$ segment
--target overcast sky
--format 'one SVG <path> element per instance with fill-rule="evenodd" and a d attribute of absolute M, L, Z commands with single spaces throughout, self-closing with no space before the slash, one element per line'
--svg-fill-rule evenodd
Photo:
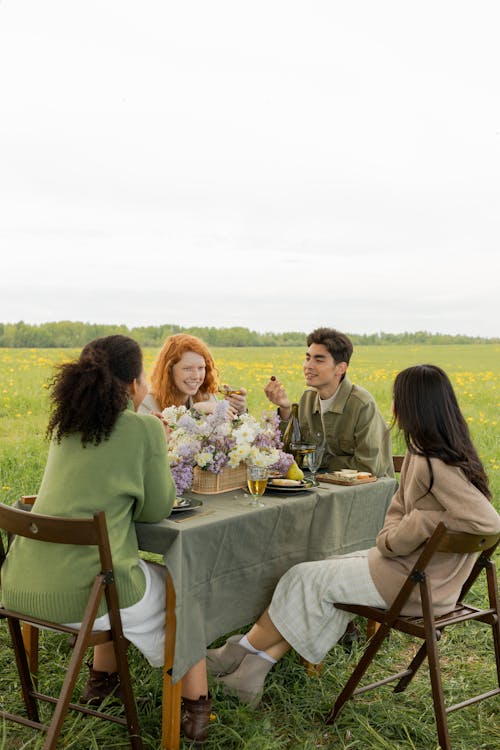
<path fill-rule="evenodd" d="M 500 336 L 499 272 L 500 268 L 500 2 L 476 0 L 376 0 L 251 0 L 176 0 L 0 0 L 0 322 L 71 320 L 142 325 L 168 322 L 183 325 L 245 326 L 260 331 L 308 330 L 322 324 L 357 333 L 414 330 Z"/>

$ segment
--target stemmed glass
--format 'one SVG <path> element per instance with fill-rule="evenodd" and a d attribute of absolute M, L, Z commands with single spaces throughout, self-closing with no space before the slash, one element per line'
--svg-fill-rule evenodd
<path fill-rule="evenodd" d="M 252 501 L 248 504 L 252 507 L 264 507 L 264 503 L 258 499 L 264 494 L 267 485 L 268 475 L 268 469 L 264 467 L 253 465 L 247 465 L 247 481 L 248 489 L 252 497 Z"/>
<path fill-rule="evenodd" d="M 313 450 L 309 452 L 305 455 L 305 461 L 311 474 L 311 478 L 314 485 L 318 484 L 316 477 L 316 475 L 321 465 L 326 447 L 324 439 L 318 436 L 318 442 Z"/>

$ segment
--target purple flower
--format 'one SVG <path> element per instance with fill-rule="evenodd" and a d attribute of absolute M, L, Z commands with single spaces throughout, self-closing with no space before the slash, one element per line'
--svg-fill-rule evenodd
<path fill-rule="evenodd" d="M 191 486 L 193 479 L 193 464 L 183 461 L 170 466 L 176 489 L 177 495 L 180 495 Z"/>
<path fill-rule="evenodd" d="M 286 475 L 288 471 L 294 460 L 292 455 L 285 453 L 280 450 L 280 457 L 278 461 L 269 468 L 272 470 L 278 472 L 282 475 Z"/>

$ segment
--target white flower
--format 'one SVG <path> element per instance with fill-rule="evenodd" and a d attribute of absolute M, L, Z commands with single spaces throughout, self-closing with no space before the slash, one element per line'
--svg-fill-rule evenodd
<path fill-rule="evenodd" d="M 241 427 L 237 428 L 233 431 L 233 437 L 236 439 L 237 443 L 251 443 L 256 438 L 257 432 L 253 425 L 247 424 L 243 424 Z"/>
<path fill-rule="evenodd" d="M 171 406 L 164 409 L 161 413 L 167 423 L 171 427 L 175 427 L 178 420 L 186 411 L 186 406 Z"/>
<path fill-rule="evenodd" d="M 206 451 L 195 454 L 194 459 L 197 465 L 201 468 L 203 468 L 209 464 L 213 457 L 211 452 Z"/>
<path fill-rule="evenodd" d="M 253 449 L 250 443 L 246 443 L 240 442 L 228 453 L 229 457 L 230 465 L 235 466 L 241 462 L 247 459 Z"/>
<path fill-rule="evenodd" d="M 279 459 L 279 451 L 276 449 L 266 450 L 260 449 L 254 446 L 250 450 L 246 459 L 247 463 L 266 468 L 276 463 Z"/>

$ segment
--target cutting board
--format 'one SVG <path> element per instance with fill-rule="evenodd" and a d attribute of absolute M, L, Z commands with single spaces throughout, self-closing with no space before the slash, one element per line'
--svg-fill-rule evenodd
<path fill-rule="evenodd" d="M 375 476 L 364 477 L 357 479 L 350 480 L 346 479 L 341 479 L 337 477 L 332 474 L 327 473 L 323 473 L 316 476 L 317 480 L 322 482 L 340 485 L 347 486 L 357 485 L 365 483 L 369 483 L 377 481 L 377 477 Z"/>

